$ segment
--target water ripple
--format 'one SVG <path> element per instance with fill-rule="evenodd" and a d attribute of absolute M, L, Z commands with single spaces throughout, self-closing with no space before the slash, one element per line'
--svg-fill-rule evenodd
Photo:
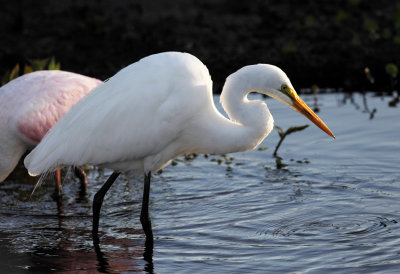
<path fill-rule="evenodd" d="M 309 237 L 316 238 L 323 238 L 327 240 L 351 240 L 352 237 L 368 237 L 378 233 L 389 233 L 392 226 L 397 224 L 396 220 L 378 216 L 366 215 L 337 215 L 325 216 L 316 216 L 286 220 L 284 220 L 269 227 L 262 233 L 274 237 L 300 237 L 304 238 Z"/>

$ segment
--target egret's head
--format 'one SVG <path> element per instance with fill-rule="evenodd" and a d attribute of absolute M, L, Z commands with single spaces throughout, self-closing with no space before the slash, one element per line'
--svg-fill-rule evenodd
<path fill-rule="evenodd" d="M 335 137 L 330 130 L 322 120 L 315 114 L 313 110 L 309 108 L 305 102 L 300 98 L 290 83 L 290 82 L 286 83 L 282 83 L 279 89 L 278 89 L 273 93 L 272 97 L 284 103 L 293 109 L 301 113 L 316 125 L 330 136 L 334 138 Z"/>
<path fill-rule="evenodd" d="M 253 91 L 265 94 L 276 99 L 302 114 L 333 138 L 334 136 L 327 126 L 323 122 L 306 104 L 297 94 L 286 74 L 277 66 L 266 64 L 257 64 L 243 67 L 228 77 L 221 95 L 221 102 L 226 105 L 228 104 L 228 100 L 226 98 L 228 93 L 223 90 L 236 90 L 247 93 Z"/>
<path fill-rule="evenodd" d="M 316 125 L 330 136 L 335 138 L 331 131 L 325 124 L 306 104 L 298 95 L 292 85 L 289 79 L 285 73 L 278 67 L 271 65 L 263 64 L 260 64 L 253 66 L 254 75 L 259 78 L 258 79 L 262 78 L 261 82 L 263 87 L 260 87 L 260 90 L 264 93 L 274 98 L 287 105 L 291 108 L 299 112 L 305 116 Z"/>

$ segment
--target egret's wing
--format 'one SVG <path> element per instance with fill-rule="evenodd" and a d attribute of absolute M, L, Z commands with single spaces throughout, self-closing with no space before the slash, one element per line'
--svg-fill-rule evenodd
<path fill-rule="evenodd" d="M 156 59 L 146 58 L 124 69 L 97 88 L 85 97 L 53 127 L 38 146 L 25 158 L 25 164 L 31 174 L 38 174 L 60 165 L 101 164 L 130 161 L 158 153 L 164 147 L 178 137 L 188 120 L 201 110 L 202 106 L 211 96 L 211 81 L 204 65 L 195 58 L 199 64 L 194 65 L 185 58 L 171 58 L 163 55 Z"/>

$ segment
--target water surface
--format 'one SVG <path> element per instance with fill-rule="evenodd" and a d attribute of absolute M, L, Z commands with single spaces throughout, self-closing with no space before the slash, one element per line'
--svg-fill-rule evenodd
<path fill-rule="evenodd" d="M 144 238 L 139 219 L 143 180 L 128 173 L 120 176 L 105 198 L 100 221 L 100 253 L 95 252 L 91 237 L 91 202 L 94 194 L 110 174 L 110 170 L 91 169 L 88 174 L 89 178 L 87 193 L 80 193 L 79 183 L 71 176 L 64 182 L 62 203 L 57 205 L 51 198 L 53 187 L 51 179 L 31 194 L 36 180 L 16 173 L 0 186 L 0 269 L 9 272 L 74 272 L 85 271 L 116 272 L 153 271 L 159 273 L 215 272 L 220 273 L 243 272 L 282 273 L 292 272 L 305 273 L 320 273 L 324 271 L 339 273 L 369 272 L 394 273 L 400 270 L 400 129 L 399 106 L 388 106 L 393 97 L 371 93 L 337 94 L 322 94 L 318 98 L 319 115 L 336 135 L 335 141 L 313 125 L 303 131 L 287 136 L 278 153 L 285 167 L 278 169 L 272 153 L 279 139 L 277 132 L 273 131 L 258 149 L 249 152 L 230 154 L 225 158 L 219 155 L 199 155 L 195 158 L 180 158 L 153 177 L 150 201 L 150 210 L 155 238 L 152 260 L 143 260 Z M 285 129 L 291 126 L 310 124 L 307 119 L 274 100 L 266 99 L 276 124 Z M 314 106 L 314 96 L 305 94 L 304 99 L 310 106 Z"/>

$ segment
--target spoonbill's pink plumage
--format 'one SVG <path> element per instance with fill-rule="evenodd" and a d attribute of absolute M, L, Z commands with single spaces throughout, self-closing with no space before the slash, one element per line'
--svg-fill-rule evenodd
<path fill-rule="evenodd" d="M 37 71 L 18 77 L 0 88 L 0 182 L 4 181 L 16 166 L 19 160 L 24 153 L 38 144 L 48 131 L 57 121 L 61 117 L 70 110 L 72 106 L 93 89 L 101 83 L 100 80 L 69 72 L 63 71 L 52 70 L 50 71 Z"/>

